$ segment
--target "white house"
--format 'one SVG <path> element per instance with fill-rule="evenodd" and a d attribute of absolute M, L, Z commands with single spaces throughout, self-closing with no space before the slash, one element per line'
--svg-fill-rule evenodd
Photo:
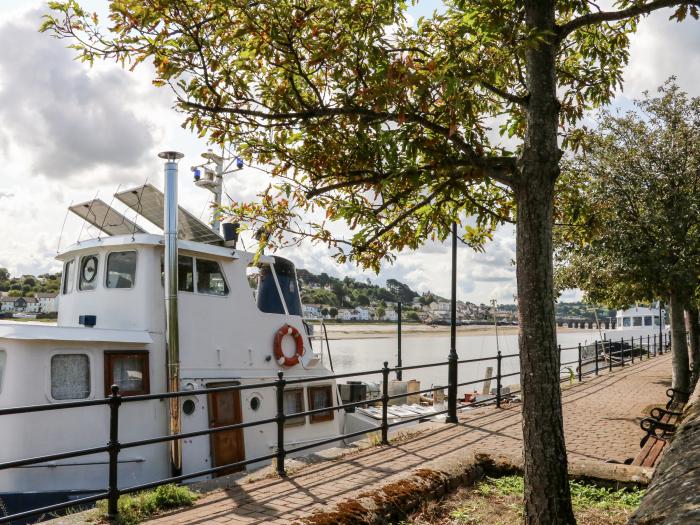
<path fill-rule="evenodd" d="M 322 317 L 321 312 L 321 305 L 317 304 L 303 304 L 303 316 L 306 318 L 320 319 Z"/>
<path fill-rule="evenodd" d="M 342 320 L 351 321 L 367 321 L 371 319 L 370 313 L 368 309 L 360 307 L 353 309 L 339 309 L 337 318 Z"/>
<path fill-rule="evenodd" d="M 39 309 L 38 311 L 45 313 L 52 313 L 58 311 L 57 298 L 57 293 L 36 293 L 35 297 L 38 301 L 39 305 L 38 304 Z"/>
<path fill-rule="evenodd" d="M 5 312 L 9 312 L 14 311 L 14 304 L 16 298 L 7 296 L 8 295 L 2 295 L 0 298 L 0 311 Z"/>
<path fill-rule="evenodd" d="M 384 315 L 381 320 L 390 321 L 398 321 L 398 315 L 396 311 L 392 309 L 387 309 L 384 314 Z"/>

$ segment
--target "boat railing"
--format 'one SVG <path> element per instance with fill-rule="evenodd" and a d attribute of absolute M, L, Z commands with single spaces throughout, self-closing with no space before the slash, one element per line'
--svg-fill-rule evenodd
<path fill-rule="evenodd" d="M 389 444 L 388 431 L 393 427 L 416 421 L 423 421 L 438 415 L 447 414 L 447 421 L 457 421 L 457 411 L 489 404 L 501 408 L 504 401 L 513 398 L 521 390 L 504 392 L 503 379 L 520 375 L 520 371 L 503 374 L 502 360 L 520 358 L 518 353 L 503 354 L 500 350 L 493 356 L 461 360 L 455 359 L 417 365 L 391 367 L 385 361 L 382 368 L 364 371 L 288 379 L 280 371 L 275 381 L 142 395 L 121 395 L 118 386 L 113 385 L 109 396 L 99 399 L 27 406 L 0 409 L 0 422 L 3 416 L 100 406 L 109 407 L 109 440 L 106 445 L 9 461 L 0 463 L 0 471 L 93 454 L 108 454 L 107 488 L 95 489 L 95 494 L 60 503 L 0 517 L 0 524 L 42 515 L 49 515 L 69 508 L 73 509 L 106 499 L 108 519 L 115 520 L 118 514 L 118 500 L 121 495 L 138 492 L 160 486 L 218 473 L 264 461 L 275 460 L 277 473 L 282 477 L 286 477 L 285 460 L 288 455 L 380 431 L 382 444 Z M 275 388 L 276 413 L 274 417 L 175 434 L 122 442 L 119 438 L 120 409 L 121 405 L 154 400 L 173 399 L 220 392 L 267 388 Z M 118 468 L 120 452 L 126 449 L 157 444 L 268 424 L 275 424 L 277 432 L 276 450 L 272 453 L 185 474 L 179 474 L 151 482 L 120 488 Z M 496 361 L 496 387 L 491 396 L 471 403 L 457 403 L 457 388 L 491 381 L 492 376 L 454 384 L 447 384 L 448 395 L 456 398 L 448 399 L 447 408 L 410 418 L 389 422 L 389 401 L 432 391 L 436 387 L 410 392 L 389 395 L 389 378 L 391 373 L 445 366 L 448 370 L 447 378 L 457 378 L 457 370 L 450 369 L 459 365 Z M 381 403 L 381 427 L 348 433 L 290 448 L 285 448 L 285 421 L 290 418 L 297 418 Z M 361 400 L 289 414 L 285 413 L 284 393 L 287 386 L 381 374 L 382 384 L 380 399 Z M 595 341 L 595 367 L 586 373 L 582 371 L 584 362 L 582 346 L 559 348 L 560 353 L 577 350 L 577 360 L 561 363 L 561 371 L 577 363 L 578 380 L 582 382 L 584 375 L 599 374 L 598 359 L 603 357 L 612 373 L 614 353 L 619 351 L 619 359 L 615 366 L 625 366 L 625 354 L 628 350 L 632 361 L 636 355 L 639 360 L 662 354 L 668 341 L 660 340 L 658 346 L 655 335 L 653 340 L 640 338 L 616 341 Z M 561 382 L 568 378 L 560 377 Z"/>

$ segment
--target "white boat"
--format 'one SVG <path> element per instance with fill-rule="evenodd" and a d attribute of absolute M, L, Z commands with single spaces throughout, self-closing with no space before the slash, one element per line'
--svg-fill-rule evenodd
<path fill-rule="evenodd" d="M 98 199 L 70 207 L 102 233 L 96 238 L 76 243 L 56 255 L 63 267 L 57 324 L 0 322 L 0 408 L 106 398 L 115 383 L 123 396 L 234 385 L 256 385 L 276 380 L 281 370 L 287 380 L 330 376 L 319 355 L 313 351 L 304 325 L 294 263 L 280 257 L 264 255 L 254 262 L 254 254 L 235 248 L 235 239 L 225 240 L 218 232 L 177 206 L 177 155 L 167 158 L 165 195 L 150 184 L 117 193 L 115 197 L 166 233 L 154 235 Z M 169 410 L 170 402 L 152 400 L 121 405 L 118 436 L 121 442 L 154 437 L 276 417 L 277 409 L 274 386 L 183 397 Z M 276 423 L 182 439 L 179 466 L 167 442 L 122 450 L 119 456 L 119 486 L 128 487 L 170 477 L 176 467 L 183 475 L 274 453 L 277 446 Z M 83 408 L 0 416 L 0 463 L 106 445 L 109 439 L 109 412 L 104 405 Z M 0 471 L 0 508 L 8 514 L 106 489 L 108 457 L 104 452 Z M 307 445 L 341 435 L 343 411 L 330 411 L 286 420 L 285 447 Z M 331 378 L 307 384 L 302 382 L 284 389 L 285 412 L 292 413 L 338 405 L 335 382 Z M 255 298 L 248 279 L 251 270 L 259 276 Z"/>

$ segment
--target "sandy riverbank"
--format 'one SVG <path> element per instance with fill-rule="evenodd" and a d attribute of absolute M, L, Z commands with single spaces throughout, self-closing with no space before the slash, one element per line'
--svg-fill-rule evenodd
<path fill-rule="evenodd" d="M 397 329 L 396 324 L 350 323 L 326 324 L 329 339 L 358 339 L 391 338 L 396 337 Z M 449 334 L 450 326 L 433 326 L 421 324 L 403 324 L 402 329 L 402 337 L 419 336 L 445 336 Z M 471 326 L 461 326 L 457 328 L 458 336 L 463 337 L 495 335 L 495 328 L 491 325 L 475 325 Z M 518 326 L 498 326 L 498 335 L 516 335 L 518 331 Z M 563 327 L 557 327 L 559 333 L 584 331 L 585 330 Z M 315 326 L 315 330 L 319 330 L 319 326 Z"/>

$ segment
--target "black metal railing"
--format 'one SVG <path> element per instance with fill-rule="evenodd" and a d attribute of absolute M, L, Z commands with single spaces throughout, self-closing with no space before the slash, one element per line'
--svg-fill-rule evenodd
<path fill-rule="evenodd" d="M 504 398 L 513 397 L 520 390 L 503 394 L 503 379 L 520 375 L 520 371 L 503 374 L 503 359 L 519 358 L 519 353 L 504 354 L 499 350 L 495 356 L 471 359 L 456 359 L 419 365 L 389 367 L 385 361 L 382 368 L 367 371 L 288 379 L 280 371 L 275 381 L 153 394 L 122 396 L 117 385 L 111 386 L 111 395 L 102 399 L 16 407 L 0 409 L 0 416 L 12 415 L 100 406 L 107 406 L 109 411 L 109 440 L 106 445 L 9 461 L 0 463 L 0 471 L 93 454 L 108 454 L 108 486 L 91 495 L 10 515 L 0 516 L 0 524 L 86 505 L 107 498 L 108 517 L 113 520 L 118 515 L 118 496 L 217 473 L 275 459 L 277 474 L 286 477 L 285 460 L 288 455 L 367 434 L 381 431 L 381 444 L 389 444 L 388 433 L 390 428 L 444 414 L 456 421 L 457 410 L 492 404 L 501 409 Z M 163 443 L 267 424 L 275 424 L 277 429 L 277 446 L 273 453 L 142 484 L 119 488 L 118 466 L 120 453 L 126 449 Z M 276 392 L 276 415 L 269 418 L 138 440 L 119 442 L 120 407 L 125 404 L 261 388 L 274 388 Z M 289 419 L 381 403 L 381 422 L 380 427 L 340 435 L 291 448 L 285 448 L 285 421 Z M 381 375 L 382 381 L 381 397 L 346 403 L 288 414 L 284 410 L 284 393 L 287 386 L 371 375 Z M 583 368 L 589 360 L 585 358 L 582 346 L 563 348 L 559 347 L 560 353 L 577 350 L 577 360 L 561 363 L 561 371 L 576 363 L 578 380 L 592 373 L 599 374 L 598 358 L 604 356 L 612 373 L 613 366 L 625 366 L 625 354 L 639 360 L 662 354 L 667 340 L 657 342 L 656 334 L 652 339 L 642 338 L 627 340 L 621 339 L 619 343 L 610 340 L 596 341 L 594 349 L 595 368 L 584 373 Z M 478 363 L 496 361 L 496 382 L 495 395 L 470 403 L 459 404 L 456 399 L 458 388 L 490 381 L 493 377 L 486 377 L 461 383 L 457 382 L 459 365 Z M 389 402 L 393 400 L 435 391 L 447 387 L 449 397 L 446 409 L 389 422 Z M 399 372 L 437 367 L 448 366 L 448 384 L 444 387 L 433 387 L 412 392 L 389 394 L 389 374 Z"/>

